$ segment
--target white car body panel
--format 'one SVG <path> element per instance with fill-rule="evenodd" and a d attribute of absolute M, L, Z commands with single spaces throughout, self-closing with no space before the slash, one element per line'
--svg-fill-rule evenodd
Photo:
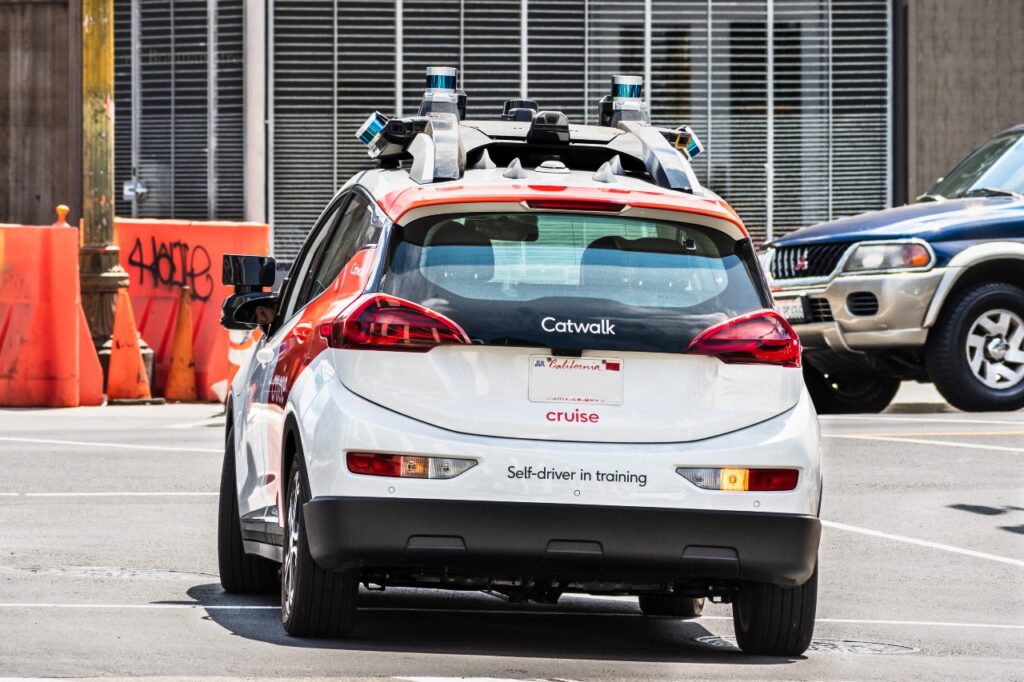
<path fill-rule="evenodd" d="M 377 405 L 349 391 L 339 379 L 335 364 L 345 364 L 345 353 L 325 353 L 306 368 L 294 386 L 292 403 L 300 430 L 312 497 L 373 497 L 575 504 L 817 515 L 820 499 L 820 435 L 817 420 L 806 391 L 799 391 L 794 407 L 772 418 L 728 434 L 692 442 L 632 444 L 571 440 L 570 424 L 561 438 L 544 440 L 473 435 L 430 425 Z M 349 451 L 475 458 L 479 464 L 450 481 L 386 478 L 352 474 L 347 470 L 345 453 Z M 674 471 L 681 466 L 787 467 L 800 469 L 799 485 L 794 491 L 743 493 L 700 490 Z M 627 473 L 646 476 L 646 483 L 581 481 L 579 471 Z M 528 480 L 510 475 L 509 466 L 518 471 L 547 469 L 575 473 L 570 480 Z"/>
<path fill-rule="evenodd" d="M 531 357 L 544 354 L 546 349 L 493 347 L 441 346 L 426 354 L 351 350 L 329 351 L 342 383 L 351 391 L 382 407 L 447 430 L 481 436 L 614 443 L 658 443 L 696 441 L 740 429 L 767 420 L 797 405 L 803 381 L 800 369 L 768 365 L 727 364 L 708 356 L 677 354 L 595 351 L 583 352 L 583 358 L 613 358 L 620 361 L 624 400 L 622 405 L 563 402 L 535 402 L 527 398 Z M 552 421 L 558 412 L 572 412 L 576 409 L 599 416 L 598 423 Z"/>

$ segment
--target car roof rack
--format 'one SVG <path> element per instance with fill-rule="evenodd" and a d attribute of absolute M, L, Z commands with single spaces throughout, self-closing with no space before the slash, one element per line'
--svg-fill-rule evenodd
<path fill-rule="evenodd" d="M 499 120 L 465 121 L 466 94 L 457 88 L 457 70 L 450 67 L 427 67 L 424 96 L 417 117 L 389 118 L 375 111 L 359 129 L 355 136 L 367 146 L 369 155 L 386 168 L 400 168 L 403 161 L 412 161 L 408 169 L 411 180 L 423 184 L 460 179 L 467 169 L 507 167 L 505 177 L 526 177 L 522 165 L 524 159 L 538 166 L 549 160 L 570 161 L 569 168 L 595 169 L 595 181 L 614 182 L 615 176 L 630 174 L 649 177 L 652 183 L 667 189 L 695 193 L 701 188 L 688 161 L 704 150 L 698 138 L 688 126 L 669 129 L 652 126 L 643 93 L 643 79 L 637 76 L 613 75 L 610 93 L 599 102 L 599 126 L 572 126 L 564 112 L 542 110 L 534 100 L 514 99 L 506 100 Z"/>

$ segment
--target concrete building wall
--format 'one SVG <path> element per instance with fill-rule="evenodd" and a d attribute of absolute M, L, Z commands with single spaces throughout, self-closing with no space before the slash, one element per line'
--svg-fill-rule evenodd
<path fill-rule="evenodd" d="M 907 196 L 911 199 L 928 190 L 935 180 L 994 133 L 1024 121 L 1024 0 L 907 0 Z"/>
<path fill-rule="evenodd" d="M 77 221 L 80 215 L 82 195 L 81 30 L 81 0 L 0 0 L 0 223 L 47 224 L 54 222 L 54 206 L 63 202 L 73 209 L 69 221 Z"/>

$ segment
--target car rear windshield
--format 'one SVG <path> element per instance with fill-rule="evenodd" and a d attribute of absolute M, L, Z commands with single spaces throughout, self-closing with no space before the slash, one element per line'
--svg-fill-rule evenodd
<path fill-rule="evenodd" d="M 730 318 L 766 306 L 750 241 L 735 239 L 721 231 L 691 224 L 601 215 L 557 213 L 492 213 L 436 216 L 395 227 L 389 246 L 389 258 L 380 290 L 441 312 L 463 327 L 475 343 L 542 347 L 571 350 L 602 349 L 681 352 L 701 330 Z"/>

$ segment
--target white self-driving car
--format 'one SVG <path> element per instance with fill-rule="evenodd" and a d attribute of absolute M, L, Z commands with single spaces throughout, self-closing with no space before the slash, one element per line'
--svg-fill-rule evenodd
<path fill-rule="evenodd" d="M 737 641 L 749 653 L 797 656 L 811 643 L 816 603 L 821 483 L 818 421 L 802 381 L 799 339 L 776 310 L 748 233 L 730 206 L 698 183 L 687 160 L 701 149 L 690 129 L 665 130 L 648 124 L 639 79 L 617 77 L 599 109 L 602 126 L 578 126 L 525 100 L 509 101 L 499 121 L 464 121 L 465 95 L 455 90 L 453 70 L 431 69 L 420 117 L 389 120 L 375 113 L 359 132 L 380 167 L 356 175 L 334 196 L 313 228 L 278 293 L 269 292 L 276 264 L 269 257 L 227 256 L 223 279 L 237 290 L 225 303 L 223 323 L 232 329 L 262 328 L 262 339 L 231 385 L 221 496 L 219 546 L 221 582 L 229 593 L 280 589 L 283 626 L 290 635 L 345 637 L 353 628 L 359 584 L 492 591 L 514 598 L 554 602 L 564 593 L 636 595 L 646 615 L 699 617 L 706 597 L 732 604 Z"/>

